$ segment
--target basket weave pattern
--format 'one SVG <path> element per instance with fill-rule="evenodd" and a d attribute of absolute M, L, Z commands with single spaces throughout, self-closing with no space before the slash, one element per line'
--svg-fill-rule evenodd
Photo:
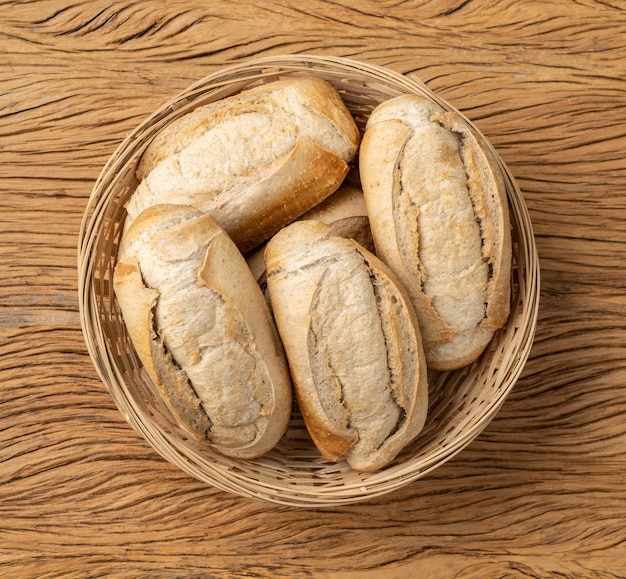
<path fill-rule="evenodd" d="M 274 449 L 259 459 L 246 461 L 227 458 L 194 440 L 178 427 L 139 362 L 127 333 L 112 287 L 112 275 L 125 214 L 125 204 L 137 185 L 135 170 L 144 148 L 164 126 L 198 106 L 283 77 L 313 75 L 325 79 L 338 90 L 362 131 L 373 107 L 385 100 L 411 91 L 425 96 L 449 110 L 453 108 L 418 81 L 381 68 L 345 59 L 294 55 L 277 58 L 268 58 L 230 67 L 199 81 L 158 110 L 129 135 L 110 158 L 94 186 L 81 227 L 78 256 L 80 311 L 86 343 L 98 372 L 125 418 L 162 456 L 191 475 L 228 492 L 286 505 L 318 507 L 356 502 L 391 492 L 427 474 L 466 447 L 490 422 L 518 378 L 529 355 L 535 333 L 539 295 L 539 266 L 530 220 L 521 193 L 509 171 L 496 154 L 506 184 L 513 234 L 513 262 L 511 315 L 507 325 L 497 333 L 486 352 L 472 365 L 452 373 L 429 373 L 429 410 L 426 425 L 417 439 L 400 454 L 392 464 L 377 473 L 355 473 L 343 459 L 332 465 L 323 459 L 311 441 L 296 406 L 287 433 Z"/>

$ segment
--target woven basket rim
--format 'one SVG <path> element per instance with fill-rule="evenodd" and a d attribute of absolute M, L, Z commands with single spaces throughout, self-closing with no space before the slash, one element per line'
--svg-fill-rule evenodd
<path fill-rule="evenodd" d="M 79 305 L 81 324 L 88 350 L 97 371 L 125 418 L 159 454 L 191 475 L 227 492 L 289 506 L 319 507 L 358 502 L 386 494 L 413 482 L 449 460 L 461 451 L 484 430 L 500 408 L 522 372 L 533 342 L 538 316 L 540 273 L 531 220 L 521 192 L 508 168 L 493 147 L 474 124 L 459 111 L 434 93 L 414 75 L 409 77 L 383 67 L 341 57 L 292 54 L 276 57 L 264 57 L 227 66 L 197 81 L 161 106 L 127 135 L 107 161 L 94 185 L 82 219 L 78 243 Z M 114 325 L 115 300 L 106 276 L 115 252 L 115 235 L 119 235 L 119 221 L 123 211 L 120 191 L 128 189 L 134 177 L 132 168 L 150 140 L 172 119 L 205 102 L 255 82 L 264 82 L 279 75 L 329 75 L 340 91 L 350 92 L 357 108 L 374 92 L 416 92 L 461 115 L 491 150 L 504 178 L 516 235 L 517 299 L 515 314 L 501 333 L 493 354 L 486 355 L 480 367 L 481 376 L 488 370 L 500 380 L 494 394 L 481 408 L 476 421 L 459 422 L 452 443 L 433 446 L 429 455 L 418 460 L 409 457 L 375 473 L 356 473 L 322 464 L 311 466 L 316 475 L 307 477 L 308 462 L 302 466 L 304 482 L 299 479 L 300 463 L 280 463 L 280 450 L 273 457 L 244 462 L 213 456 L 207 463 L 203 454 L 164 430 L 156 416 L 150 416 L 139 403 L 137 380 L 127 385 L 129 375 L 120 360 L 126 362 L 123 344 L 105 331 L 105 323 Z M 472 368 L 441 379 L 453 379 L 462 385 L 471 378 Z M 455 403 L 442 394 L 442 409 Z"/>

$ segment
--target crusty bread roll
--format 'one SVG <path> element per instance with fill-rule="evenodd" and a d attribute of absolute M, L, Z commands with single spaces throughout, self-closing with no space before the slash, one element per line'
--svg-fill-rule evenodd
<path fill-rule="evenodd" d="M 374 253 L 374 244 L 369 225 L 369 218 L 362 190 L 357 186 L 345 181 L 336 191 L 322 202 L 301 216 L 300 220 L 316 220 L 328 224 L 336 235 L 353 239 L 370 251 Z"/>
<path fill-rule="evenodd" d="M 189 207 L 159 204 L 141 213 L 122 237 L 114 273 L 114 288 L 129 333 L 139 357 L 179 424 L 200 440 L 207 440 L 219 451 L 231 457 L 250 458 L 260 456 L 275 445 L 286 429 L 291 411 L 292 387 L 284 352 L 265 299 L 238 249 L 210 215 Z"/>
<path fill-rule="evenodd" d="M 424 425 L 428 400 L 426 367 L 417 320 L 408 298 L 390 270 L 372 254 L 351 239 L 335 236 L 329 226 L 318 221 L 304 220 L 287 226 L 272 238 L 266 246 L 267 280 L 272 307 L 288 359 L 299 407 L 311 436 L 324 458 L 332 462 L 344 455 L 349 465 L 358 471 L 374 471 L 386 465 L 415 438 Z"/>
<path fill-rule="evenodd" d="M 393 270 L 409 293 L 419 318 L 428 366 L 438 370 L 450 370 L 469 364 L 481 354 L 497 329 L 503 326 L 509 315 L 511 261 L 511 235 L 507 201 L 503 179 L 490 152 L 458 114 L 446 112 L 434 103 L 417 95 L 404 95 L 382 103 L 372 112 L 367 124 L 360 151 L 360 174 L 377 254 Z"/>
<path fill-rule="evenodd" d="M 360 135 L 352 116 L 331 84 L 318 77 L 285 79 L 262 85 L 198 108 L 168 125 L 149 145 L 142 157 L 136 173 L 140 183 L 127 205 L 128 225 L 146 208 L 155 204 L 170 203 L 190 205 L 211 213 L 244 253 L 261 243 L 282 227 L 324 199 L 341 184 L 358 147 Z"/>
<path fill-rule="evenodd" d="M 344 182 L 336 191 L 322 202 L 301 216 L 298 220 L 317 220 L 330 225 L 334 234 L 344 237 L 351 238 L 370 251 L 374 253 L 374 245 L 369 225 L 369 221 L 363 193 L 358 186 L 350 183 Z M 246 260 L 256 279 L 264 288 L 265 284 L 266 265 L 264 259 L 265 243 L 246 254 Z"/>

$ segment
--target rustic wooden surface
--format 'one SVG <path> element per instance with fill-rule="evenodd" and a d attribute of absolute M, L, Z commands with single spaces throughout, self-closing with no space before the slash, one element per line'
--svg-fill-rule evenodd
<path fill-rule="evenodd" d="M 147 1 L 82 1 L 0 1 L 0 577 L 180 576 L 225 577 L 623 577 L 626 572 L 626 221 L 626 3 L 622 0 L 371 0 Z M 76 269 L 77 236 L 84 207 L 98 172 L 124 136 L 155 109 L 196 80 L 225 65 L 248 58 L 293 52 L 345 56 L 415 75 L 473 119 L 495 145 L 519 182 L 533 219 L 542 268 L 541 308 L 536 342 L 522 377 L 490 427 L 461 454 L 422 480 L 370 503 L 312 512 L 243 499 L 205 486 L 164 461 L 126 424 L 94 370 L 83 341 L 78 312 Z"/>

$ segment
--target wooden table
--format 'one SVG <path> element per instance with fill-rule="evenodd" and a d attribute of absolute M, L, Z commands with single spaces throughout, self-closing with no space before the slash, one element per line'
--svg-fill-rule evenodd
<path fill-rule="evenodd" d="M 92 0 L 3 2 L 0 11 L 0 577 L 174 576 L 179 577 L 623 577 L 626 570 L 626 221 L 626 4 L 623 0 L 383 0 L 136 1 Z M 428 476 L 392 494 L 365 504 L 313 511 L 277 506 L 230 495 L 194 480 L 161 458 L 124 420 L 95 371 L 84 344 L 78 312 L 76 268 L 77 237 L 84 208 L 100 169 L 126 134 L 163 103 L 195 81 L 227 64 L 255 57 L 297 52 L 344 56 L 418 76 L 443 97 L 467 114 L 491 140 L 519 182 L 533 220 L 542 268 L 541 308 L 535 344 L 523 375 L 494 421 L 466 450 Z"/>

